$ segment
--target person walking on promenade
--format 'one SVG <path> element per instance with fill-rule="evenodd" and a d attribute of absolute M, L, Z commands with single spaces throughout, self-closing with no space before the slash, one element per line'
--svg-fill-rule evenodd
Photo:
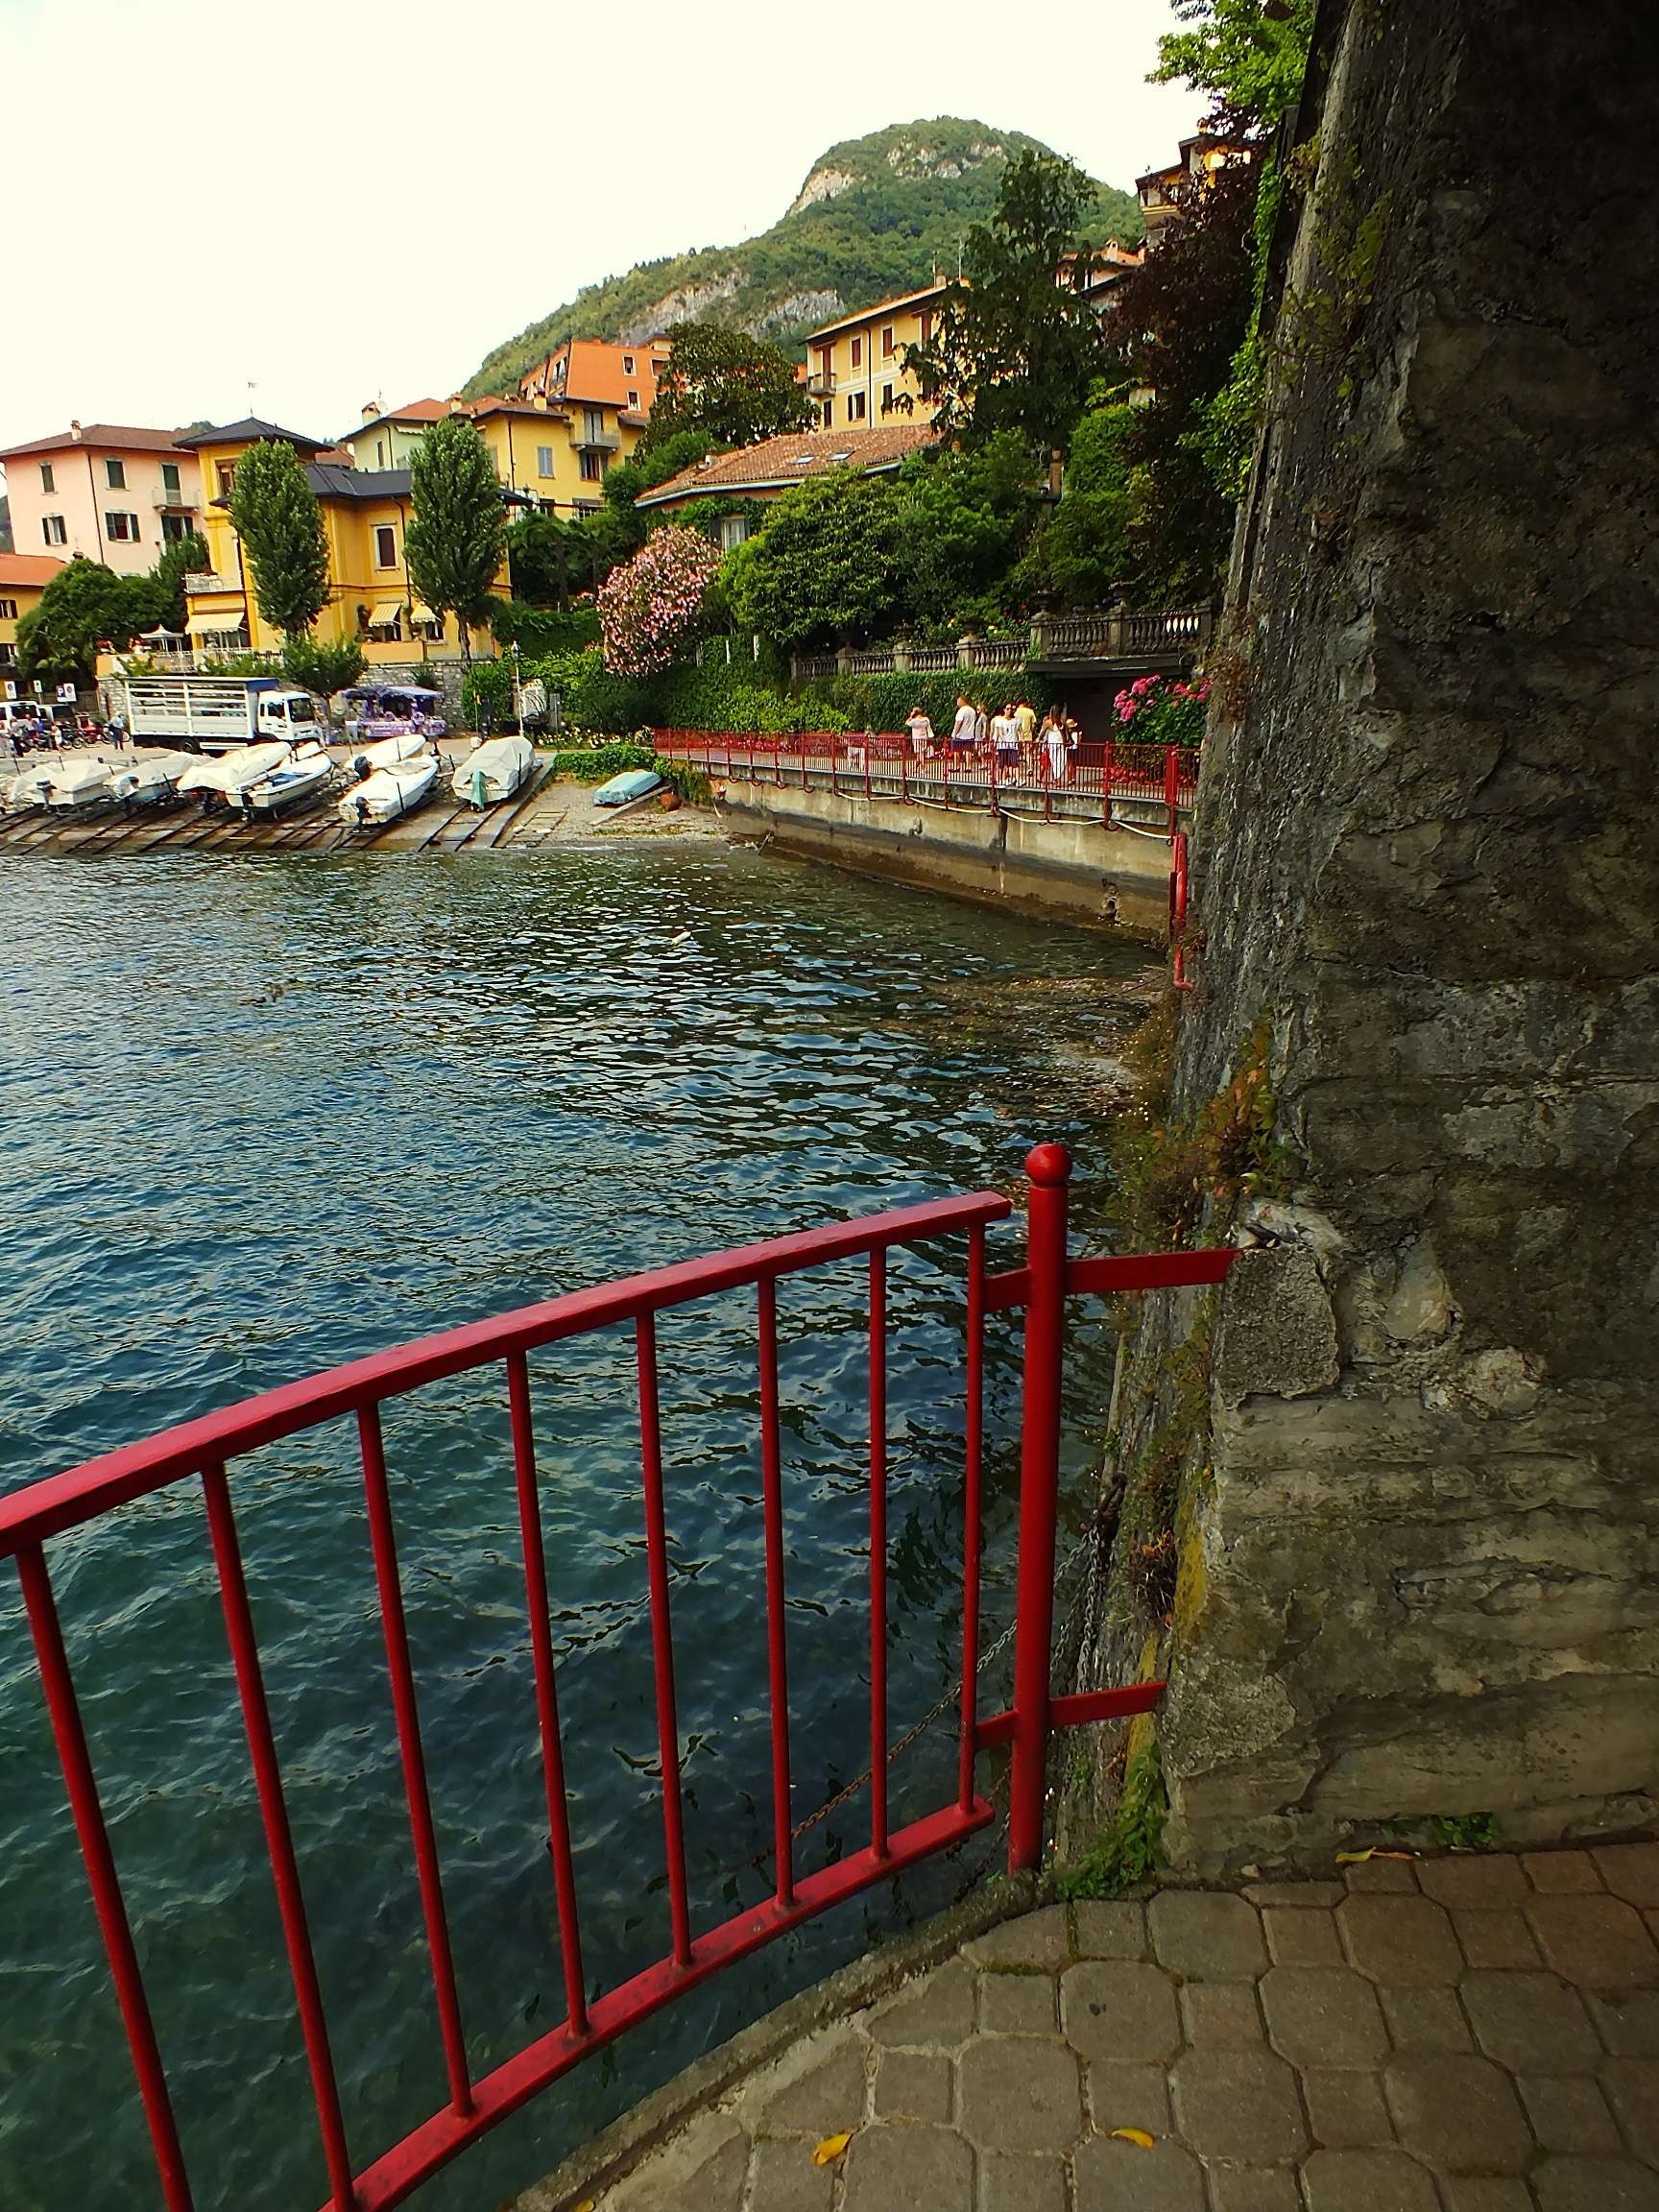
<path fill-rule="evenodd" d="M 932 757 L 936 736 L 929 715 L 920 704 L 910 710 L 905 725 L 911 739 L 914 756 L 919 761 Z"/>
<path fill-rule="evenodd" d="M 1037 732 L 1037 718 L 1028 699 L 1021 697 L 1014 709 L 1017 741 L 1022 756 L 1027 756 L 1035 740 Z"/>
<path fill-rule="evenodd" d="M 1047 781 L 1056 784 L 1065 781 L 1069 756 L 1066 730 L 1058 714 L 1052 714 L 1046 724 L 1044 742 L 1045 769 Z"/>
<path fill-rule="evenodd" d="M 989 741 L 989 720 L 985 707 L 981 704 L 974 709 L 974 717 L 973 736 L 975 752 L 982 754 L 986 751 Z"/>
<path fill-rule="evenodd" d="M 976 710 L 965 694 L 958 694 L 956 712 L 949 742 L 952 750 L 971 750 L 975 742 Z"/>
<path fill-rule="evenodd" d="M 992 726 L 992 740 L 998 772 L 1005 775 L 1011 770 L 1018 770 L 1021 753 L 1021 735 L 1016 708 L 1008 701 L 1000 714 L 994 719 Z"/>

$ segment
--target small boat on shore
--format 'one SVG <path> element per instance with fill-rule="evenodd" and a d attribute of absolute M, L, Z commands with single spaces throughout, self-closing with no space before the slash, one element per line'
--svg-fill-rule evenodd
<path fill-rule="evenodd" d="M 423 754 L 386 762 L 339 797 L 335 811 L 348 827 L 358 828 L 390 823 L 416 809 L 429 796 L 438 779 L 439 763 L 432 754 Z"/>
<path fill-rule="evenodd" d="M 664 778 L 654 770 L 641 768 L 623 772 L 613 778 L 596 790 L 593 796 L 593 805 L 603 807 L 622 806 L 664 788 Z"/>
<path fill-rule="evenodd" d="M 426 751 L 431 740 L 425 733 L 409 730 L 395 733 L 359 747 L 353 754 L 350 765 L 356 770 L 360 762 L 368 764 L 359 773 L 366 775 L 376 769 L 418 757 Z"/>
<path fill-rule="evenodd" d="M 159 805 L 176 797 L 180 780 L 200 757 L 181 752 L 160 752 L 137 756 L 111 765 L 110 774 L 113 796 L 127 806 Z"/>
<path fill-rule="evenodd" d="M 112 802 L 115 796 L 109 767 L 99 758 L 59 764 L 56 773 L 45 787 L 45 804 L 53 812 L 71 813 Z"/>
<path fill-rule="evenodd" d="M 11 780 L 5 794 L 5 811 L 9 814 L 22 813 L 46 805 L 50 789 L 62 772 L 61 759 L 55 756 L 27 767 Z"/>
<path fill-rule="evenodd" d="M 249 819 L 276 816 L 317 793 L 334 774 L 334 764 L 328 753 L 320 745 L 310 744 L 301 747 L 266 776 L 244 787 L 240 795 L 241 809 Z"/>
<path fill-rule="evenodd" d="M 451 786 L 456 798 L 481 809 L 516 795 L 534 768 L 534 749 L 529 740 L 519 735 L 509 735 L 488 741 L 464 757 L 454 770 Z"/>
<path fill-rule="evenodd" d="M 181 795 L 196 793 L 208 797 L 217 796 L 235 805 L 250 786 L 272 774 L 290 757 L 293 748 L 285 741 L 271 740 L 239 747 L 213 757 L 196 758 L 178 780 L 177 788 Z"/>

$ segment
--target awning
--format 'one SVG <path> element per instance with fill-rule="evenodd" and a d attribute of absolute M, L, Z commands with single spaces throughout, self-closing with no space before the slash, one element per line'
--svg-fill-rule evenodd
<path fill-rule="evenodd" d="M 245 618 L 235 609 L 217 613 L 190 613 L 187 618 L 187 633 L 193 637 L 236 637 L 241 635 L 245 626 Z"/>
<path fill-rule="evenodd" d="M 415 602 L 411 609 L 412 623 L 437 625 L 438 618 L 423 602 Z"/>
<path fill-rule="evenodd" d="M 377 602 L 372 607 L 369 625 L 371 629 L 399 626 L 403 613 L 403 603 L 397 600 Z"/>

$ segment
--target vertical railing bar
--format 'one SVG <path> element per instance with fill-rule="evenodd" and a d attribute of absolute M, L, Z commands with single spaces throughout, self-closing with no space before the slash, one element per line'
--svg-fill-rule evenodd
<path fill-rule="evenodd" d="M 586 2036 L 588 2028 L 578 1909 L 559 1716 L 526 1353 L 516 1349 L 507 1355 L 510 1410 L 536 1694 L 568 2026 L 573 2036 Z"/>
<path fill-rule="evenodd" d="M 651 1624 L 659 1739 L 662 1776 L 664 1839 L 674 1960 L 682 1968 L 691 1965 L 691 1954 L 669 1600 L 666 1537 L 654 1316 L 646 1311 L 638 1316 L 636 1329 Z"/>
<path fill-rule="evenodd" d="M 359 1437 L 372 1545 L 417 1870 L 452 2106 L 458 2117 L 469 2117 L 474 2108 L 443 1893 L 441 1873 L 420 1728 L 419 1712 L 401 1589 L 378 1407 L 373 1401 L 358 1409 Z"/>
<path fill-rule="evenodd" d="M 983 1225 L 974 1225 L 970 1232 L 968 1267 L 967 1355 L 967 1397 L 965 1414 L 963 1637 L 963 1669 L 959 1751 L 959 1809 L 966 1814 L 972 1810 L 974 1793 L 974 1774 L 977 1715 L 976 1681 L 979 1650 L 980 1558 L 982 1544 L 982 1495 L 984 1288 L 985 1235 Z"/>
<path fill-rule="evenodd" d="M 44 1555 L 38 1545 L 18 1550 L 16 1560 L 38 1669 L 59 1758 L 138 2085 L 168 2212 L 191 2212 L 192 2197 L 162 2063 L 101 1804 Z"/>
<path fill-rule="evenodd" d="M 888 1849 L 886 1599 L 886 1263 L 884 1248 L 877 1247 L 870 1254 L 869 1365 L 870 1429 L 870 1511 L 872 1851 L 879 1858 Z"/>
<path fill-rule="evenodd" d="M 226 1469 L 221 1463 L 203 1470 L 204 1502 L 228 1640 L 241 1705 L 284 1941 L 294 1984 L 333 2202 L 344 2209 L 356 2203 L 356 2196 L 325 2015 L 271 1720 Z"/>
<path fill-rule="evenodd" d="M 774 1826 L 778 1905 L 785 1908 L 793 1904 L 790 1753 L 779 1394 L 776 1281 L 768 1275 L 757 1284 L 761 1439 Z"/>

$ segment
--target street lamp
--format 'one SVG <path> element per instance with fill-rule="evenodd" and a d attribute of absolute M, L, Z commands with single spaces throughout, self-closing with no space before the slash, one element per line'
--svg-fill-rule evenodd
<path fill-rule="evenodd" d="M 510 646 L 514 669 L 513 688 L 517 735 L 523 736 L 522 694 L 520 681 L 520 648 L 516 639 Z"/>

